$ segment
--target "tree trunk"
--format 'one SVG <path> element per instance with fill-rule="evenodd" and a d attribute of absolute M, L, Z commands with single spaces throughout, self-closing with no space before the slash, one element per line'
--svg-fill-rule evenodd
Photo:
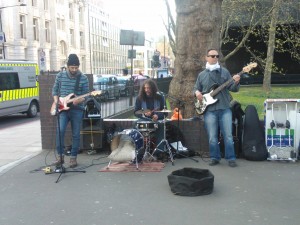
<path fill-rule="evenodd" d="M 205 67 L 205 56 L 208 49 L 213 48 L 217 49 L 221 54 L 220 47 L 220 42 L 221 10 L 222 0 L 176 0 L 177 19 L 176 24 L 176 45 L 175 74 L 171 82 L 169 91 L 171 107 L 173 109 L 179 106 L 179 102 L 185 103 L 182 108 L 184 118 L 188 118 L 193 117 L 196 113 L 194 107 L 194 99 L 193 88 L 198 75 Z"/>
<path fill-rule="evenodd" d="M 280 5 L 282 2 L 282 0 L 274 0 L 272 13 L 271 15 L 271 19 L 269 31 L 269 35 L 268 46 L 266 64 L 264 73 L 263 88 L 266 92 L 270 92 L 271 90 L 271 78 L 272 68 L 274 57 L 274 52 L 276 44 L 275 45 L 276 35 L 276 26 L 278 19 L 278 14 Z"/>

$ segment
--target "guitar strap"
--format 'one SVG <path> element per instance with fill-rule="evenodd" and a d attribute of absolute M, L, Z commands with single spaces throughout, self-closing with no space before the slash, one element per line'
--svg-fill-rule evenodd
<path fill-rule="evenodd" d="M 210 76 L 210 79 L 215 83 L 219 85 L 222 85 L 211 77 L 213 76 Z M 222 74 L 222 67 L 220 67 L 220 77 Z"/>
<path fill-rule="evenodd" d="M 80 73 L 77 77 L 74 89 L 75 96 L 77 92 L 79 87 L 79 83 L 81 75 Z"/>

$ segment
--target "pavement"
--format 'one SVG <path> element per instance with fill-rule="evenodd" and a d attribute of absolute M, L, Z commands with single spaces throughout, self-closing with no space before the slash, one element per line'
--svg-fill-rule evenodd
<path fill-rule="evenodd" d="M 7 129 L 3 128 L 0 131 L 1 146 L 0 151 L 0 201 L 1 205 L 0 216 L 0 225 L 64 225 L 68 224 L 77 225 L 188 225 L 193 224 L 216 225 L 272 225 L 298 225 L 300 220 L 299 208 L 300 204 L 299 190 L 300 178 L 299 162 L 274 162 L 267 161 L 257 162 L 237 159 L 238 167 L 232 169 L 223 159 L 219 165 L 212 167 L 208 166 L 208 159 L 197 157 L 198 163 L 188 158 L 176 159 L 174 165 L 170 162 L 166 162 L 164 169 L 160 172 L 99 172 L 108 162 L 105 151 L 91 156 L 83 152 L 78 157 L 79 166 L 76 171 L 66 167 L 66 173 L 59 173 L 47 174 L 42 170 L 55 159 L 54 150 L 41 150 L 40 125 L 38 120 Z M 208 195 L 193 197 L 187 197 L 175 195 L 171 192 L 167 177 L 172 171 L 188 167 L 208 169 L 214 174 L 214 191 Z"/>

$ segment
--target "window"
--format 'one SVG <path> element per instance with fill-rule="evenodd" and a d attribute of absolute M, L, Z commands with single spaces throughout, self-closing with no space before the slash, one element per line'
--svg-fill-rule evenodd
<path fill-rule="evenodd" d="M 71 2 L 69 5 L 69 19 L 72 20 L 74 19 L 73 10 L 73 5 Z"/>
<path fill-rule="evenodd" d="M 66 56 L 67 54 L 67 47 L 65 42 L 63 41 L 61 41 L 60 44 L 60 53 L 62 56 Z"/>
<path fill-rule="evenodd" d="M 32 6 L 37 7 L 37 0 L 32 0 Z"/>
<path fill-rule="evenodd" d="M 75 41 L 74 34 L 74 30 L 72 29 L 70 29 L 70 44 L 71 46 L 75 46 Z"/>
<path fill-rule="evenodd" d="M 60 30 L 61 30 L 61 27 L 60 18 L 58 18 L 56 19 L 57 23 L 57 29 Z"/>
<path fill-rule="evenodd" d="M 79 7 L 78 11 L 79 13 L 79 21 L 82 25 L 84 22 L 83 11 L 83 7 Z"/>
<path fill-rule="evenodd" d="M 21 38 L 25 39 L 26 37 L 26 28 L 25 17 L 24 15 L 20 15 L 20 38 Z"/>
<path fill-rule="evenodd" d="M 45 40 L 46 42 L 50 42 L 50 25 L 49 21 L 45 21 Z"/>
<path fill-rule="evenodd" d="M 48 0 L 44 0 L 44 10 L 48 10 L 49 8 L 49 4 Z"/>
<path fill-rule="evenodd" d="M 33 39 L 37 41 L 39 40 L 39 32 L 38 19 L 37 18 L 33 18 Z"/>
<path fill-rule="evenodd" d="M 104 38 L 103 36 L 102 40 L 103 46 L 108 47 L 109 46 L 107 38 Z"/>
<path fill-rule="evenodd" d="M 65 19 L 63 17 L 61 20 L 61 29 L 64 30 L 65 30 Z"/>
<path fill-rule="evenodd" d="M 103 31 L 107 31 L 109 29 L 107 27 L 107 23 L 103 21 L 102 22 L 102 29 Z"/>
<path fill-rule="evenodd" d="M 20 89 L 20 85 L 18 75 L 17 73 L 2 73 L 0 77 L 0 91 L 8 90 L 19 89 Z"/>
<path fill-rule="evenodd" d="M 86 47 L 84 45 L 84 34 L 81 30 L 80 35 L 80 48 L 84 49 L 82 48 Z"/>

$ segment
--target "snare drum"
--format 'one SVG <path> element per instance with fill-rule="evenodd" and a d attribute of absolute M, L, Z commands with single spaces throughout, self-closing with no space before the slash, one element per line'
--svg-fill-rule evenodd
<path fill-rule="evenodd" d="M 158 128 L 158 124 L 152 121 L 138 121 L 136 126 L 137 130 L 139 130 L 141 132 L 150 132 L 154 131 Z"/>

